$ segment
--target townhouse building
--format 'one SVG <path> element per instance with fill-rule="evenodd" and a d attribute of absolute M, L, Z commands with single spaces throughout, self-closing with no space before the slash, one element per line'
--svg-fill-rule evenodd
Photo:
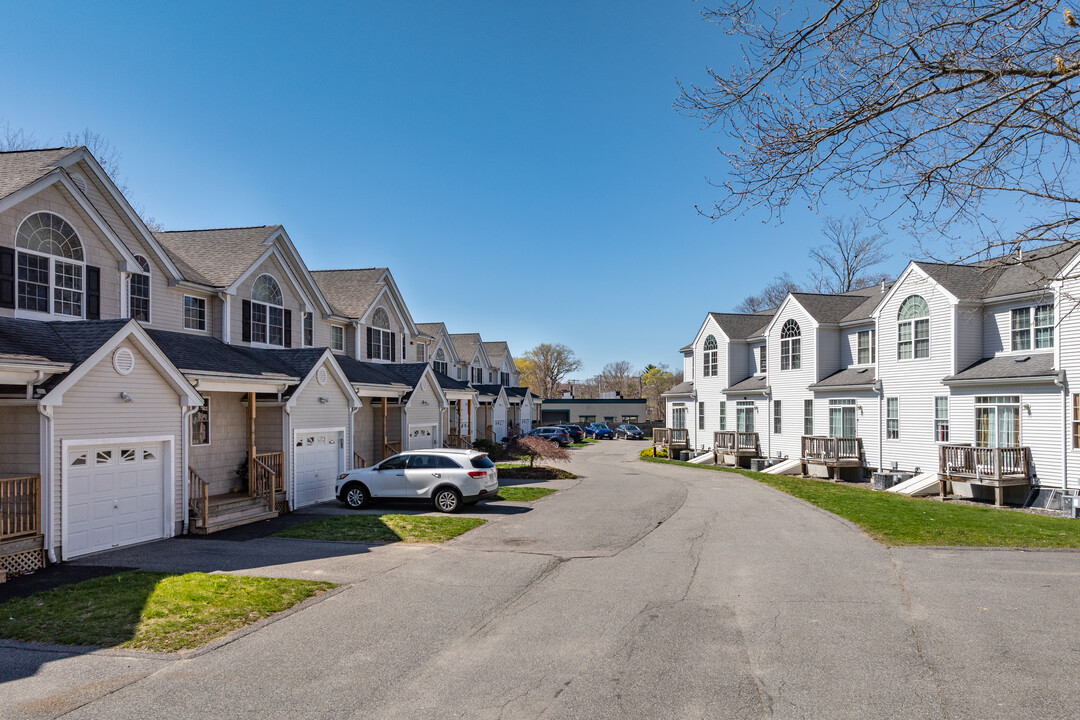
<path fill-rule="evenodd" d="M 85 147 L 0 153 L 0 456 L 0 576 L 106 549 L 189 532 L 208 532 L 332 498 L 336 475 L 403 450 L 444 446 L 449 436 L 451 405 L 480 395 L 469 383 L 452 380 L 427 352 L 435 338 L 416 325 L 388 268 L 311 272 L 281 225 L 152 233 Z M 460 445 L 475 437 L 469 429 Z"/>
<path fill-rule="evenodd" d="M 875 470 L 896 470 L 935 476 L 960 495 L 1023 503 L 1033 489 L 1043 494 L 1078 488 L 1080 476 L 1080 388 L 1070 387 L 1070 373 L 1079 371 L 1080 316 L 1076 314 L 1080 253 L 1069 243 L 967 265 L 911 262 L 895 281 L 838 295 L 790 293 L 776 309 L 753 315 L 708 313 L 693 342 L 682 349 L 686 381 L 665 394 L 667 427 L 685 431 L 688 445 L 745 465 L 751 457 L 797 459 L 803 472 L 824 477 L 858 479 Z"/>

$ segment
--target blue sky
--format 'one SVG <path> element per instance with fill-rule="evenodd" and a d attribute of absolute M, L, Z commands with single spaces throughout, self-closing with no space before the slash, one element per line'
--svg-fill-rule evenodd
<path fill-rule="evenodd" d="M 820 216 L 800 208 L 779 225 L 754 214 L 713 223 L 695 213 L 720 193 L 706 181 L 723 179 L 726 165 L 715 148 L 725 140 L 672 110 L 678 80 L 701 80 L 708 65 L 721 69 L 741 58 L 734 40 L 700 19 L 698 3 L 665 0 L 652 2 L 365 2 L 318 5 L 299 3 L 30 3 L 8 6 L 0 33 L 0 57 L 9 71 L 0 75 L 0 117 L 47 143 L 85 126 L 106 136 L 119 149 L 132 200 L 171 230 L 282 223 L 311 268 L 390 266 L 418 322 L 444 321 L 453 332 L 479 331 L 487 340 L 506 339 L 517 354 L 541 342 L 565 342 L 584 361 L 583 378 L 613 360 L 681 366 L 677 349 L 691 340 L 707 310 L 723 311 L 785 269 L 798 279 L 808 274 L 806 249 L 820 243 Z M 887 271 L 900 271 L 909 242 L 897 235 Z"/>

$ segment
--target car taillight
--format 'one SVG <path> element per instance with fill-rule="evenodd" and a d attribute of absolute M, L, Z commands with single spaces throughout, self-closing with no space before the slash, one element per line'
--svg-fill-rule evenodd
<path fill-rule="evenodd" d="M 486 471 L 471 471 L 467 474 L 472 478 L 477 479 L 488 476 Z"/>

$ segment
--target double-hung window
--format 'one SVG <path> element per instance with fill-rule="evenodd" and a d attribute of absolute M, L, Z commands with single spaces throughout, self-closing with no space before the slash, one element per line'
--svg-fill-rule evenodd
<path fill-rule="evenodd" d="M 789 319 L 782 328 L 780 336 L 780 370 L 797 369 L 801 368 L 801 329 L 795 320 Z"/>
<path fill-rule="evenodd" d="M 1080 449 L 1080 394 L 1073 394 L 1072 399 L 1072 449 Z"/>
<path fill-rule="evenodd" d="M 302 323 L 302 342 L 304 347 L 311 347 L 314 345 L 313 336 L 313 312 L 307 312 L 303 314 Z"/>
<path fill-rule="evenodd" d="M 814 435 L 813 399 L 804 399 L 804 425 L 803 434 L 807 436 Z"/>
<path fill-rule="evenodd" d="M 150 265 L 146 258 L 136 254 L 135 258 L 143 272 L 132 272 L 129 278 L 129 317 L 138 321 L 149 323 L 151 318 L 150 309 L 151 300 L 150 295 Z"/>
<path fill-rule="evenodd" d="M 84 263 L 83 249 L 75 230 L 59 216 L 46 212 L 37 212 L 27 217 L 20 225 L 16 233 L 15 294 L 16 308 L 23 310 L 79 318 L 84 317 L 84 302 L 86 291 L 84 280 L 87 269 Z M 94 317 L 94 312 L 86 312 L 85 317 Z"/>
<path fill-rule="evenodd" d="M 345 331 L 342 326 L 332 325 L 331 328 L 331 349 L 336 352 L 344 352 L 345 346 Z"/>
<path fill-rule="evenodd" d="M 698 402 L 698 430 L 705 430 L 705 402 Z"/>
<path fill-rule="evenodd" d="M 716 376 L 718 373 L 718 347 L 716 339 L 713 335 L 709 335 L 705 340 L 703 350 L 703 376 L 707 377 Z"/>
<path fill-rule="evenodd" d="M 758 347 L 758 357 L 759 355 L 758 370 L 759 374 L 763 374 L 767 372 L 767 349 L 765 345 Z"/>
<path fill-rule="evenodd" d="M 720 401 L 719 406 L 719 430 L 724 431 L 726 430 L 726 401 Z"/>
<path fill-rule="evenodd" d="M 448 376 L 448 362 L 447 364 L 445 353 L 443 349 L 439 348 L 436 352 L 433 363 L 434 370 Z M 459 370 L 459 379 L 460 377 L 460 368 Z"/>
<path fill-rule="evenodd" d="M 895 397 L 886 398 L 886 439 L 899 439 L 899 398 Z"/>
<path fill-rule="evenodd" d="M 917 295 L 913 295 L 904 300 L 898 312 L 897 339 L 897 360 L 903 360 L 925 358 L 930 357 L 930 315 L 929 306 L 923 298 Z"/>
<path fill-rule="evenodd" d="M 774 434 L 780 434 L 782 431 L 782 405 L 781 400 L 774 400 L 773 405 L 773 430 Z"/>
<path fill-rule="evenodd" d="M 1011 311 L 1011 350 L 1018 351 L 1037 349 L 1049 349 L 1054 347 L 1054 306 L 1049 304 L 1034 307 L 1016 308 Z"/>
<path fill-rule="evenodd" d="M 370 359 L 385 360 L 396 363 L 396 335 L 390 329 L 390 323 L 387 311 L 379 306 L 372 315 L 371 326 L 367 329 L 368 339 L 368 355 Z"/>
<path fill-rule="evenodd" d="M 280 347 L 285 346 L 285 314 L 282 291 L 274 278 L 265 274 L 257 277 L 252 287 L 250 324 L 251 342 Z"/>
<path fill-rule="evenodd" d="M 875 333 L 872 329 L 857 332 L 857 364 L 863 365 L 868 364 L 872 364 L 876 361 L 875 340 Z"/>
<path fill-rule="evenodd" d="M 185 295 L 183 298 L 183 323 L 185 329 L 203 331 L 207 330 L 206 303 L 206 299 L 193 296 Z"/>
<path fill-rule="evenodd" d="M 936 396 L 934 399 L 935 420 L 934 418 L 934 433 L 936 442 L 949 442 L 949 400 L 948 396 Z"/>

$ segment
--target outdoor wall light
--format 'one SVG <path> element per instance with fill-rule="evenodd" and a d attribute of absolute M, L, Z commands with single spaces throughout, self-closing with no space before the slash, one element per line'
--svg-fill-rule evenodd
<path fill-rule="evenodd" d="M 863 407 L 857 403 L 856 408 L 860 413 L 863 411 Z"/>
<path fill-rule="evenodd" d="M 134 401 L 134 397 L 125 391 L 120 393 L 120 398 L 124 401 L 130 403 Z"/>
<path fill-rule="evenodd" d="M 1030 414 L 1031 410 L 1031 405 L 1026 403 L 1022 406 L 1024 410 Z"/>
<path fill-rule="evenodd" d="M 322 396 L 320 397 L 319 398 L 319 402 L 322 404 L 327 404 L 331 401 L 328 397 Z"/>

